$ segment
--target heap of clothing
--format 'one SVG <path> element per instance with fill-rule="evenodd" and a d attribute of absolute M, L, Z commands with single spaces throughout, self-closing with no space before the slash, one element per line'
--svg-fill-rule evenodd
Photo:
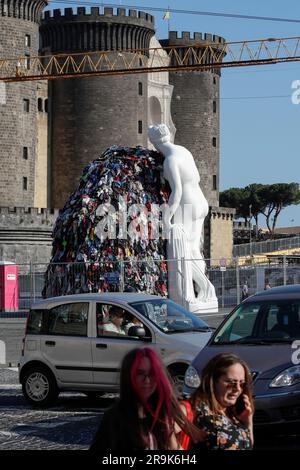
<path fill-rule="evenodd" d="M 163 156 L 159 153 L 139 146 L 134 148 L 111 146 L 98 158 L 85 167 L 77 190 L 72 194 L 57 218 L 53 232 L 53 246 L 51 260 L 46 272 L 43 297 L 89 292 L 133 290 L 167 296 L 166 242 L 161 236 L 161 223 L 157 227 L 154 235 L 153 215 L 161 218 L 161 214 L 153 214 L 158 207 L 167 203 L 170 192 L 168 184 L 162 177 Z"/>

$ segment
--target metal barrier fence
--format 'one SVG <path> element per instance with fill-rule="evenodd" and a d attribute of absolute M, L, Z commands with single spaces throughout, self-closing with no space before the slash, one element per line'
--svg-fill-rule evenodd
<path fill-rule="evenodd" d="M 280 250 L 285 250 L 299 247 L 300 252 L 300 236 L 294 236 L 296 237 L 284 238 L 276 240 L 271 240 L 259 242 L 248 243 L 239 245 L 235 245 L 233 248 L 233 256 L 238 257 L 245 256 L 253 254 L 262 254 Z"/>
<path fill-rule="evenodd" d="M 19 311 L 24 312 L 28 310 L 32 302 L 46 296 L 87 292 L 101 292 L 102 290 L 123 291 L 134 282 L 138 285 L 141 291 L 156 294 L 163 294 L 164 286 L 167 276 L 165 269 L 167 260 L 151 260 L 144 261 L 120 261 L 116 263 L 110 262 L 107 267 L 107 262 L 99 263 L 67 263 L 47 265 L 41 264 L 19 265 L 18 290 L 19 294 Z M 272 287 L 280 285 L 300 283 L 300 265 L 291 266 L 285 263 L 279 264 L 274 266 L 264 265 L 239 266 L 237 258 L 229 267 L 207 268 L 207 275 L 214 286 L 219 303 L 219 307 L 232 307 L 239 303 L 241 299 L 242 286 L 247 282 L 250 295 L 264 289 L 267 282 Z M 188 263 L 192 261 L 178 260 L 182 263 Z"/>

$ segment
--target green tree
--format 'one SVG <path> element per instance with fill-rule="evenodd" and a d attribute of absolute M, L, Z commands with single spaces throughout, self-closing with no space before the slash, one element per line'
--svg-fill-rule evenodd
<path fill-rule="evenodd" d="M 244 188 L 230 188 L 220 193 L 219 200 L 221 207 L 228 207 L 236 209 L 236 218 L 244 218 L 246 223 L 249 215 L 249 205 L 247 210 L 246 207 L 246 201 L 247 195 Z"/>
<path fill-rule="evenodd" d="M 249 185 L 244 188 L 230 188 L 220 193 L 220 205 L 224 207 L 231 207 L 236 209 L 236 218 L 244 218 L 246 224 L 253 215 L 258 228 L 258 218 L 259 214 L 263 214 L 266 218 L 266 222 L 270 235 L 273 236 L 278 217 L 283 208 L 288 206 L 300 203 L 300 191 L 298 183 L 280 183 L 268 185 L 254 183 Z"/>
<path fill-rule="evenodd" d="M 273 236 L 278 217 L 282 209 L 291 205 L 295 205 L 300 203 L 300 192 L 298 183 L 275 183 L 277 184 L 265 185 L 259 190 L 260 198 L 265 204 L 265 209 L 261 211 L 266 219 L 266 224 L 268 228 L 270 235 Z"/>
<path fill-rule="evenodd" d="M 265 208 L 265 204 L 263 200 L 261 200 L 259 191 L 263 185 L 259 184 L 251 184 L 244 188 L 231 188 L 220 193 L 220 205 L 223 207 L 231 207 L 236 209 L 236 218 L 243 218 L 246 224 L 250 220 L 251 216 L 255 218 L 256 224 L 258 226 L 258 216 Z"/>
<path fill-rule="evenodd" d="M 255 220 L 256 226 L 258 229 L 258 220 L 259 214 L 262 214 L 265 210 L 266 206 L 266 202 L 262 195 L 262 191 L 265 186 L 266 185 L 254 183 L 245 187 L 245 191 L 246 195 L 245 194 L 246 201 L 245 201 L 248 206 L 249 210 L 249 216 L 251 212 L 251 214 Z"/>

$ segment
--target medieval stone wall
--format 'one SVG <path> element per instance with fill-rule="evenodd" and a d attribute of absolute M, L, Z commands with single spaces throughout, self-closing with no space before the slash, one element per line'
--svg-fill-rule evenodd
<path fill-rule="evenodd" d="M 5 261 L 12 261 L 19 265 L 34 263 L 46 264 L 50 261 L 52 246 L 52 230 L 56 219 L 58 215 L 58 210 L 32 208 L 12 207 L 0 207 L 0 260 Z"/>
<path fill-rule="evenodd" d="M 76 187 L 83 168 L 92 160 L 96 158 L 107 148 L 113 144 L 128 146 L 142 145 L 147 147 L 148 99 L 147 74 L 135 74 L 131 75 L 102 77 L 78 78 L 66 80 L 56 80 L 51 83 L 51 109 L 52 151 L 51 160 L 52 172 L 51 185 L 52 195 L 51 206 L 61 208 L 69 196 Z M 118 59 L 118 49 L 126 50 L 127 61 L 131 61 L 134 56 L 131 50 L 149 47 L 150 40 L 154 33 L 154 17 L 145 13 L 130 9 L 127 16 L 125 9 L 119 8 L 115 16 L 113 8 L 104 8 L 104 13 L 100 15 L 98 7 L 93 7 L 89 15 L 84 8 L 78 8 L 75 15 L 71 9 L 66 9 L 63 16 L 59 10 L 54 10 L 53 17 L 47 11 L 41 27 L 42 52 L 77 52 L 100 50 L 110 51 L 109 60 Z M 137 59 L 138 65 L 142 66 L 141 59 Z"/>
<path fill-rule="evenodd" d="M 0 189 L 0 205 L 34 205 L 35 175 L 35 168 L 37 149 L 36 139 L 37 131 L 36 111 L 37 103 L 37 87 L 35 82 L 22 83 L 1 83 L 0 113 L 0 158 L 1 166 Z M 17 2 L 11 2 L 7 0 L 0 0 L 0 58 L 24 57 L 19 64 L 19 71 L 30 66 L 30 56 L 38 56 L 39 24 L 43 8 L 47 3 L 42 0 L 21 0 Z"/>

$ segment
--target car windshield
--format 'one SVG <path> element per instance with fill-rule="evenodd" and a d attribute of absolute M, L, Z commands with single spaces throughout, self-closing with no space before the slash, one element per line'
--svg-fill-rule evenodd
<path fill-rule="evenodd" d="M 207 332 L 211 331 L 210 327 L 202 320 L 186 310 L 184 308 L 168 299 L 158 299 L 156 300 L 150 300 L 131 303 L 130 305 L 141 314 L 146 317 L 161 330 L 168 334 L 175 333 L 193 331 Z"/>
<path fill-rule="evenodd" d="M 248 302 L 240 305 L 218 329 L 215 333 L 210 344 L 261 344 L 290 343 L 296 339 L 300 339 L 300 300 L 293 300 L 283 301 Z"/>

